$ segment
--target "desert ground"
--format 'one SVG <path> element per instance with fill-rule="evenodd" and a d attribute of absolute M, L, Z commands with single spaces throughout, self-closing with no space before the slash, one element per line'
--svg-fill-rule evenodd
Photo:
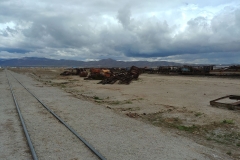
<path fill-rule="evenodd" d="M 31 77 L 37 81 L 41 82 L 42 86 L 56 87 L 70 94 L 76 98 L 93 103 L 99 106 L 110 110 L 122 116 L 130 119 L 134 119 L 171 132 L 184 137 L 191 139 L 197 143 L 217 150 L 234 159 L 240 159 L 240 110 L 230 110 L 223 108 L 212 107 L 208 101 L 227 95 L 239 95 L 240 89 L 240 78 L 234 78 L 199 76 L 195 76 L 148 74 L 141 74 L 138 79 L 128 85 L 112 84 L 105 84 L 107 85 L 98 84 L 99 80 L 85 80 L 81 77 L 77 76 L 59 76 L 64 69 L 62 68 L 16 68 L 11 70 L 17 73 L 23 74 Z"/>

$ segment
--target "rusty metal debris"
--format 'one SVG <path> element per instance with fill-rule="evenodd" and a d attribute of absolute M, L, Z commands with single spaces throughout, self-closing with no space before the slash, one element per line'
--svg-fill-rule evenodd
<path fill-rule="evenodd" d="M 210 101 L 210 105 L 217 107 L 221 107 L 230 109 L 231 110 L 240 109 L 240 96 L 238 95 L 226 95 L 228 96 L 221 97 L 217 99 Z"/>
<path fill-rule="evenodd" d="M 84 79 L 87 80 L 100 80 L 110 77 L 112 74 L 112 72 L 108 69 L 95 68 L 91 68 L 90 71 L 90 73 L 88 77 Z"/>
<path fill-rule="evenodd" d="M 79 75 L 81 77 L 87 77 L 88 73 L 86 70 L 87 69 L 81 68 L 66 68 L 68 69 L 64 69 L 66 70 L 59 75 L 65 76 L 74 75 Z"/>
<path fill-rule="evenodd" d="M 195 65 L 185 65 L 181 66 L 162 66 L 150 68 L 146 67 L 142 68 L 138 68 L 138 72 L 141 73 L 155 74 L 180 75 L 199 75 L 226 76 L 240 76 L 240 65 L 226 66 L 206 65 L 197 66 Z M 81 77 L 88 77 L 85 79 L 102 80 L 111 77 L 114 79 L 116 79 L 111 76 L 118 74 L 126 73 L 131 68 L 120 68 L 115 67 L 111 68 L 71 68 L 65 69 L 65 71 L 59 75 L 67 76 L 68 75 L 78 75 Z"/>
<path fill-rule="evenodd" d="M 160 66 L 158 70 L 158 73 L 163 74 L 175 74 L 192 75 L 209 75 L 210 71 L 213 70 L 213 65 L 207 66 L 193 66 L 185 65 L 183 66 Z"/>
<path fill-rule="evenodd" d="M 146 67 L 141 69 L 143 69 L 143 73 L 154 74 L 159 74 L 176 75 L 205 75 L 210 76 L 208 75 L 215 76 L 240 76 L 240 65 L 227 66 L 207 65 L 198 65 L 200 66 L 194 65 L 185 65 L 181 66 L 160 66 L 157 68 L 150 68 Z"/>
<path fill-rule="evenodd" d="M 60 75 L 65 76 L 72 75 L 72 72 L 70 71 L 65 71 L 60 74 Z"/>
<path fill-rule="evenodd" d="M 216 69 L 211 70 L 210 73 L 211 75 L 222 76 L 240 76 L 240 65 L 235 65 L 231 66 L 221 67 L 216 67 Z"/>
<path fill-rule="evenodd" d="M 140 69 L 138 67 L 134 66 L 133 66 L 128 70 L 130 71 L 124 71 L 116 73 L 113 73 L 108 77 L 99 82 L 99 84 L 113 84 L 118 81 L 119 81 L 118 84 L 130 84 L 132 80 L 134 80 L 138 79 L 138 78 L 140 74 Z"/>
<path fill-rule="evenodd" d="M 83 79 L 86 80 L 103 80 L 98 83 L 102 84 L 114 84 L 117 80 L 119 84 L 130 84 L 132 80 L 137 79 L 138 79 L 139 74 L 142 73 L 142 69 L 139 68 L 135 66 L 130 67 L 132 68 L 110 68 L 112 69 L 104 68 L 70 68 L 66 69 L 63 73 L 59 74 L 63 76 L 74 75 L 78 75 L 81 77 L 87 77 Z"/>
<path fill-rule="evenodd" d="M 86 71 L 81 71 L 79 75 L 81 77 L 87 77 L 88 76 L 88 72 Z"/>

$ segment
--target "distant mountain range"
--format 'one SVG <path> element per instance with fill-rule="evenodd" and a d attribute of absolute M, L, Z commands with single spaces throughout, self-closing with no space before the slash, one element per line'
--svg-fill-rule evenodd
<path fill-rule="evenodd" d="M 104 59 L 97 61 L 92 61 L 84 62 L 86 61 L 66 60 L 57 60 L 44 58 L 30 57 L 24 57 L 26 58 L 12 59 L 0 59 L 0 66 L 3 67 L 129 67 L 135 65 L 133 66 L 142 67 L 148 67 L 167 66 L 179 66 L 184 64 L 164 61 L 156 61 L 152 62 L 146 61 L 118 61 L 111 59 Z"/>

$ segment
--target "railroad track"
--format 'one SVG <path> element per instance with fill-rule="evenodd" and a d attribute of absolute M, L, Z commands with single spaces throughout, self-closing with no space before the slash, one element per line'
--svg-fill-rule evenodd
<path fill-rule="evenodd" d="M 66 131 L 72 134 L 68 137 L 66 139 L 70 138 L 69 142 L 74 141 L 74 145 L 72 147 L 77 153 L 81 152 L 76 149 L 81 148 L 81 146 L 77 146 L 80 142 L 83 147 L 85 144 L 84 150 L 87 148 L 95 155 L 95 159 L 97 158 L 101 160 L 107 159 L 100 153 L 88 142 L 81 136 L 70 126 L 61 118 L 55 113 L 24 85 L 9 71 L 5 70 L 6 75 L 10 89 L 21 123 L 33 159 L 37 160 L 42 153 L 48 151 L 52 153 L 61 152 L 61 150 L 56 150 L 56 148 L 50 146 L 57 146 L 60 144 L 68 143 L 63 140 L 65 136 Z M 58 136 L 61 140 L 54 140 L 58 143 L 55 145 L 51 144 L 52 137 Z M 62 126 L 60 130 L 53 128 L 59 128 L 59 124 L 65 126 L 64 130 Z M 38 144 L 36 141 L 45 141 L 46 145 L 43 143 Z M 82 151 L 85 155 L 89 155 L 89 151 Z M 41 114 L 39 119 L 37 118 L 37 114 Z M 46 124 L 47 123 L 45 129 L 42 124 Z M 28 102 L 23 102 L 22 100 L 28 100 Z M 80 157 L 74 157 L 75 155 L 72 156 L 76 159 Z M 90 158 L 94 158 L 91 154 Z M 14 88 L 12 83 L 15 83 Z M 49 156 L 49 159 L 54 158 Z M 77 144 L 75 143 L 78 138 Z M 30 98 L 33 101 L 29 101 Z M 37 109 L 33 109 L 34 106 Z M 55 129 L 52 132 L 51 129 Z M 46 160 L 46 158 L 40 157 Z M 17 100 L 21 99 L 21 101 Z"/>

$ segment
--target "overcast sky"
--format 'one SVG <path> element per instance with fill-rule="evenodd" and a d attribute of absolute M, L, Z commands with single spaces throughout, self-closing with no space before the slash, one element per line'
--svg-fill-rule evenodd
<path fill-rule="evenodd" d="M 123 0 L 119 1 L 113 0 L 34 0 L 0 0 L 0 58 L 42 57 L 57 59 L 92 60 L 111 58 L 118 60 L 164 60 L 176 62 L 205 63 L 240 63 L 240 0 L 192 0 L 188 1 L 176 0 L 167 1 L 165 0 Z"/>

